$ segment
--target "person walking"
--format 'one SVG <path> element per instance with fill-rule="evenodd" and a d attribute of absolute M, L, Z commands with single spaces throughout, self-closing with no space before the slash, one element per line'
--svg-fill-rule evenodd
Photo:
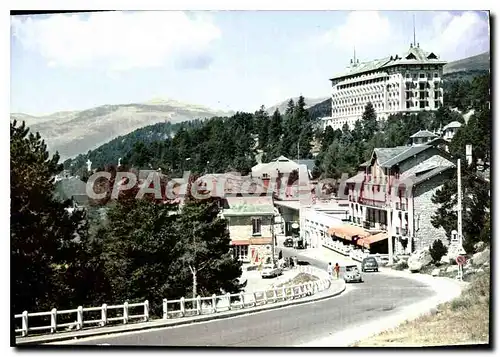
<path fill-rule="evenodd" d="M 338 263 L 336 263 L 334 268 L 336 277 L 336 279 L 340 279 L 339 278 L 340 267 Z"/>
<path fill-rule="evenodd" d="M 333 267 L 331 261 L 328 265 L 327 270 L 328 275 L 330 279 L 332 279 L 333 271 Z"/>

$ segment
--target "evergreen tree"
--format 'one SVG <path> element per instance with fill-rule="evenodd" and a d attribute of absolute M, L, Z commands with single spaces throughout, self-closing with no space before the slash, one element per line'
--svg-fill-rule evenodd
<path fill-rule="evenodd" d="M 15 121 L 10 124 L 11 213 L 11 227 L 12 300 L 11 305 L 16 314 L 25 310 L 32 311 L 45 311 L 53 308 L 57 303 L 59 307 L 68 307 L 69 303 L 82 302 L 94 288 L 92 275 L 86 282 L 79 278 L 89 278 L 88 273 L 92 266 L 85 266 L 79 277 L 70 275 L 85 263 L 80 260 L 84 255 L 88 241 L 87 222 L 85 212 L 80 210 L 67 210 L 73 207 L 71 200 L 60 201 L 56 198 L 54 182 L 55 175 L 62 170 L 57 153 L 50 158 L 45 144 L 38 133 L 30 133 L 24 122 L 20 125 Z M 89 290 L 83 291 L 77 287 L 86 285 Z"/>
<path fill-rule="evenodd" d="M 269 117 L 263 105 L 261 108 L 255 114 L 255 120 L 258 130 L 258 135 L 259 149 L 266 151 L 269 145 Z"/>
<path fill-rule="evenodd" d="M 216 199 L 200 201 L 189 198 L 184 206 L 176 226 L 178 237 L 177 248 L 183 252 L 179 261 L 191 278 L 191 296 L 209 296 L 215 294 L 239 292 L 244 287 L 238 280 L 242 274 L 241 263 L 232 256 L 229 233 L 227 229 L 227 223 L 225 219 L 219 217 L 219 207 Z"/>
<path fill-rule="evenodd" d="M 368 102 L 365 107 L 364 112 L 362 116 L 363 136 L 363 140 L 368 140 L 372 136 L 378 131 L 378 126 L 376 113 L 372 103 Z"/>

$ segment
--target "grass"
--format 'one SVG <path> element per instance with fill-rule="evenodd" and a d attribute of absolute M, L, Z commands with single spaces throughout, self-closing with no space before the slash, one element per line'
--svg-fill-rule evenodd
<path fill-rule="evenodd" d="M 396 328 L 356 343 L 353 347 L 391 347 L 414 346 L 433 346 L 475 344 L 489 344 L 489 319 L 490 297 L 490 273 L 489 269 L 483 273 L 477 274 L 469 287 L 457 298 L 447 303 L 439 305 L 435 314 L 426 315 L 412 321 L 407 321 Z"/>

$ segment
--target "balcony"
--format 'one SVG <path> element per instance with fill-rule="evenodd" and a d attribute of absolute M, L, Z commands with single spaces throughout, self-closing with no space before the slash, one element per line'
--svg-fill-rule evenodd
<path fill-rule="evenodd" d="M 363 228 L 373 234 L 374 233 L 382 232 L 383 231 L 387 231 L 387 227 L 386 223 L 377 222 L 373 221 L 363 221 Z"/>
<path fill-rule="evenodd" d="M 371 199 L 364 198 L 360 198 L 359 201 L 361 204 L 375 208 L 382 209 L 386 209 L 387 207 L 387 203 L 385 202 L 380 201 Z"/>
<path fill-rule="evenodd" d="M 396 202 L 395 205 L 396 210 L 405 211 L 409 210 L 408 209 L 407 204 L 405 203 Z"/>

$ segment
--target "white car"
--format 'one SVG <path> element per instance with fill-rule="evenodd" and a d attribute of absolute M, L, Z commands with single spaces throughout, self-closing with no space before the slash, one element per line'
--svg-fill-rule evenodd
<path fill-rule="evenodd" d="M 343 277 L 346 283 L 355 282 L 359 282 L 359 283 L 363 282 L 363 280 L 360 272 L 357 266 L 355 265 L 348 265 L 343 269 L 344 275 Z"/>
<path fill-rule="evenodd" d="M 265 265 L 262 270 L 261 273 L 261 277 L 264 278 L 272 278 L 280 276 L 282 273 L 282 269 L 276 266 L 270 265 Z"/>

